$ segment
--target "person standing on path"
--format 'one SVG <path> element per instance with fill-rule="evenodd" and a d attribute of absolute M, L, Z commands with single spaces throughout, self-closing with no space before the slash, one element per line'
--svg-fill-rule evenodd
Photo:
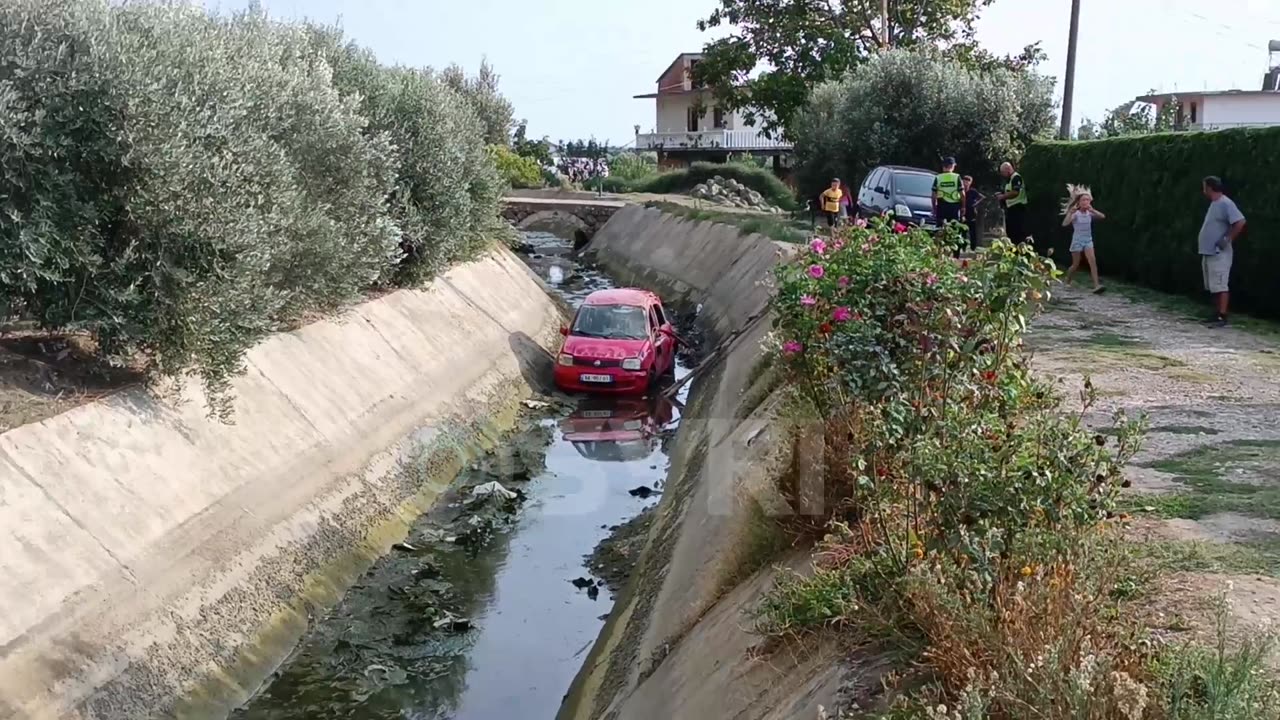
<path fill-rule="evenodd" d="M 961 176 L 955 172 L 956 162 L 954 157 L 946 157 L 943 161 L 943 172 L 935 176 L 932 189 L 932 201 L 934 217 L 940 227 L 945 227 L 948 222 L 961 222 L 964 208 L 962 182 Z"/>
<path fill-rule="evenodd" d="M 1022 243 L 1028 241 L 1028 235 L 1025 228 L 1025 216 L 1028 199 L 1023 179 L 1010 162 L 1004 162 L 1000 168 L 1001 175 L 1007 179 L 1004 191 L 997 196 L 1005 212 L 1006 235 L 1013 243 Z"/>
<path fill-rule="evenodd" d="M 1246 226 L 1246 219 L 1233 201 L 1225 195 L 1223 181 L 1215 176 L 1207 176 L 1202 182 L 1202 191 L 1210 201 L 1198 240 L 1198 250 L 1201 257 L 1203 278 L 1206 290 L 1214 297 L 1215 313 L 1209 322 L 1212 327 L 1228 327 L 1229 277 L 1233 261 L 1234 243 Z"/>
<path fill-rule="evenodd" d="M 964 203 L 963 218 L 968 231 L 970 250 L 976 250 L 978 245 L 979 231 L 977 208 L 984 198 L 980 192 L 973 188 L 974 177 L 967 175 L 962 178 L 963 184 Z"/>
<path fill-rule="evenodd" d="M 1105 290 L 1104 286 L 1100 283 L 1092 231 L 1094 219 L 1105 220 L 1105 215 L 1092 206 L 1092 196 L 1089 188 L 1082 186 L 1068 185 L 1069 199 L 1064 209 L 1063 227 L 1072 226 L 1073 234 L 1070 249 L 1072 263 L 1066 274 L 1066 284 L 1070 287 L 1074 273 L 1079 269 L 1082 258 L 1088 262 L 1094 293 L 1100 293 Z"/>
<path fill-rule="evenodd" d="M 839 178 L 833 178 L 828 188 L 822 192 L 820 197 L 821 209 L 826 219 L 828 226 L 833 233 L 839 218 L 843 193 L 841 189 L 841 182 Z"/>

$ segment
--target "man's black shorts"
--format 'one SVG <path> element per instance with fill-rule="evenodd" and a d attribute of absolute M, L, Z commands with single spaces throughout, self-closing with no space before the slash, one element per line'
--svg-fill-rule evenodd
<path fill-rule="evenodd" d="M 959 222 L 961 213 L 962 205 L 959 203 L 952 203 L 938 202 L 937 219 L 940 226 L 948 222 Z"/>

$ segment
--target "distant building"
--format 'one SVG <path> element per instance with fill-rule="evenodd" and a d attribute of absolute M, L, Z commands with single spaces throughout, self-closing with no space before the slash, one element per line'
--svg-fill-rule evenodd
<path fill-rule="evenodd" d="M 1174 126 L 1179 129 L 1198 130 L 1217 130 L 1241 127 L 1260 127 L 1280 125 L 1280 92 L 1273 90 L 1247 91 L 1243 90 L 1167 93 L 1139 97 L 1136 101 L 1154 104 L 1158 113 L 1171 103 L 1177 103 L 1174 115 Z"/>
<path fill-rule="evenodd" d="M 772 166 L 780 173 L 789 165 L 792 148 L 790 143 L 765 137 L 758 128 L 746 125 L 741 113 L 729 111 L 717 107 L 710 91 L 693 83 L 692 70 L 703 57 L 698 53 L 681 53 L 658 78 L 656 92 L 634 96 L 638 99 L 652 99 L 655 103 L 655 123 L 651 132 L 642 133 L 637 130 L 636 149 L 657 151 L 660 167 L 667 168 L 683 167 L 694 161 L 725 162 L 731 154 L 747 154 L 771 159 Z"/>
<path fill-rule="evenodd" d="M 1177 129 L 1200 130 L 1216 130 L 1240 127 L 1263 127 L 1280 125 L 1280 65 L 1276 61 L 1280 53 L 1280 41 L 1273 40 L 1268 44 L 1270 70 L 1264 75 L 1261 90 L 1234 90 L 1155 94 L 1139 97 L 1137 101 L 1156 105 L 1157 114 L 1171 103 L 1177 103 L 1174 112 L 1174 125 Z"/>

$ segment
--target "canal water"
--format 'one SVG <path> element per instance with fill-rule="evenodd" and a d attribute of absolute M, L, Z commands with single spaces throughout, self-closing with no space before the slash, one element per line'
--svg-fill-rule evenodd
<path fill-rule="evenodd" d="M 232 715 L 239 720 L 405 719 L 410 720 L 497 720 L 553 718 L 612 607 L 614 590 L 601 575 L 619 584 L 617 567 L 611 573 L 587 557 L 620 527 L 634 529 L 636 517 L 656 503 L 668 463 L 666 452 L 688 389 L 686 384 L 674 403 L 660 398 L 618 399 L 547 397 L 531 402 L 522 427 L 509 441 L 467 471 L 440 505 L 417 522 L 406 541 L 377 563 L 327 616 L 317 620 L 297 651 L 248 704 Z M 594 290 L 612 287 L 609 277 L 573 262 L 569 243 L 546 233 L 524 234 L 526 261 L 561 296 L 575 306 Z M 676 378 L 686 375 L 691 362 L 681 357 Z"/>

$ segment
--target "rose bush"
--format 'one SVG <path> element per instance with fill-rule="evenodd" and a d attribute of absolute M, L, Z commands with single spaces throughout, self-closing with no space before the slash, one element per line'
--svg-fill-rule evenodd
<path fill-rule="evenodd" d="M 898 631 L 919 641 L 949 698 L 969 687 L 969 671 L 1004 673 L 1008 657 L 1031 659 L 1052 650 L 1067 664 L 1080 660 L 1089 648 L 1121 648 L 1097 608 L 1107 603 L 1108 582 L 1089 575 L 1123 481 L 1120 469 L 1136 450 L 1142 424 L 1118 418 L 1110 441 L 1086 428 L 1081 419 L 1094 400 L 1087 384 L 1079 412 L 1064 413 L 1054 388 L 1033 376 L 1021 342 L 1029 321 L 1048 298 L 1058 271 L 1031 248 L 999 241 L 972 259 L 958 259 L 928 231 L 892 226 L 878 219 L 815 241 L 776 271 L 775 323 L 786 374 L 806 421 L 822 430 L 825 446 L 823 515 L 807 529 L 826 531 L 817 579 L 796 580 L 765 603 L 762 630 L 794 630 L 796 617 L 852 621 L 831 604 L 797 609 L 809 597 L 844 597 L 839 608 L 858 608 L 857 618 L 894 616 Z M 1004 687 L 988 692 L 990 717 L 1035 698 L 1029 682 L 1001 697 Z M 1131 667 L 1137 660 L 1117 650 L 1110 667 Z M 1040 619 L 1035 623 L 1009 622 L 1014 605 L 1019 617 Z"/>

